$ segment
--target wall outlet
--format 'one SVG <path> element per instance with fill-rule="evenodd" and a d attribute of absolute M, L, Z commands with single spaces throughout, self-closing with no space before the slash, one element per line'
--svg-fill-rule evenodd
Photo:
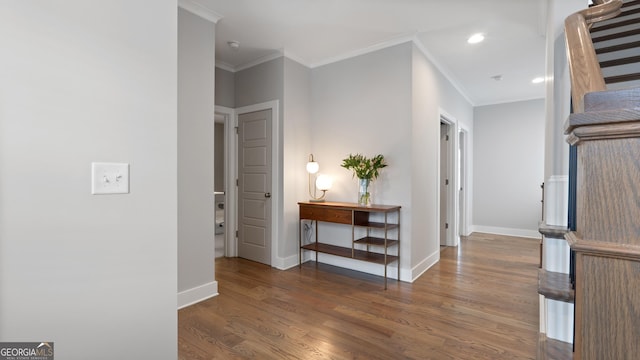
<path fill-rule="evenodd" d="M 91 164 L 92 178 L 92 183 L 91 192 L 93 195 L 102 194 L 125 194 L 129 193 L 129 163 L 102 163 L 94 162 Z"/>

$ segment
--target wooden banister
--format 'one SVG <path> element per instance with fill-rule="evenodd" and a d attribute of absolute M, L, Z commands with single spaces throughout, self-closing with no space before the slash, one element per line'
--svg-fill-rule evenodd
<path fill-rule="evenodd" d="M 565 21 L 565 26 L 566 40 L 571 78 L 572 94 L 573 106 L 574 112 L 579 113 L 584 111 L 584 95 L 590 92 L 601 91 L 606 90 L 606 86 L 592 40 L 590 35 L 589 28 L 593 23 L 609 19 L 618 15 L 623 4 L 623 0 L 594 0 L 597 5 L 578 12 L 568 17 Z"/>

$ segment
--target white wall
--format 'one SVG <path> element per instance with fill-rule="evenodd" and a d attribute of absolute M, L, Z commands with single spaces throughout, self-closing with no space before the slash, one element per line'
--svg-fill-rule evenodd
<path fill-rule="evenodd" d="M 312 69 L 312 118 L 311 129 L 312 151 L 320 165 L 320 172 L 333 177 L 333 186 L 326 199 L 332 201 L 357 202 L 357 181 L 349 170 L 340 167 L 342 160 L 350 154 L 361 153 L 369 157 L 382 153 L 389 165 L 381 171 L 380 177 L 372 183 L 372 198 L 374 203 L 401 205 L 403 209 L 401 236 L 401 267 L 407 270 L 410 266 L 411 252 L 411 222 L 410 218 L 411 204 L 410 174 L 411 160 L 410 149 L 411 123 L 411 43 L 406 43 Z M 344 246 L 350 246 L 351 228 L 327 225 L 323 231 L 324 240 Z M 383 267 L 370 269 L 360 262 L 354 261 L 349 265 L 357 269 L 382 274 Z M 299 155 L 304 165 L 306 158 L 304 153 Z"/>
<path fill-rule="evenodd" d="M 290 59 L 284 58 L 284 81 L 282 143 L 283 170 L 282 175 L 283 206 L 281 227 L 283 240 L 279 247 L 279 256 L 284 262 L 283 268 L 298 264 L 298 209 L 297 202 L 308 199 L 308 179 L 305 168 L 311 148 L 311 70 L 304 66 Z"/>
<path fill-rule="evenodd" d="M 179 9 L 178 14 L 178 180 L 178 276 L 179 306 L 183 306 L 210 296 L 217 294 L 214 270 L 215 246 L 214 241 L 215 223 L 214 174 L 214 94 L 215 24 L 183 9 Z"/>
<path fill-rule="evenodd" d="M 231 108 L 235 108 L 235 74 L 229 71 L 216 67 L 215 70 L 215 104 L 221 106 Z"/>
<path fill-rule="evenodd" d="M 546 0 L 547 16 L 546 41 L 546 79 L 545 168 L 545 223 L 549 225 L 566 226 L 568 207 L 568 169 L 569 147 L 565 140 L 564 131 L 564 123 L 570 113 L 570 80 L 566 52 L 564 28 L 564 19 L 572 13 L 586 8 L 586 0 Z M 541 312 L 541 330 L 550 338 L 566 342 L 573 342 L 573 304 L 555 301 L 543 297 L 540 302 Z M 569 247 L 564 239 L 544 238 L 543 266 L 549 271 L 568 273 L 569 263 Z"/>
<path fill-rule="evenodd" d="M 565 226 L 567 222 L 568 204 L 568 188 L 569 144 L 565 141 L 564 124 L 570 113 L 571 95 L 570 77 L 566 52 L 564 25 L 564 19 L 573 13 L 587 7 L 585 0 L 547 0 L 547 7 L 546 70 L 546 93 L 545 158 L 545 223 L 552 225 Z"/>
<path fill-rule="evenodd" d="M 176 338 L 177 230 L 176 55 L 177 9 L 175 1 L 114 0 L 110 1 L 65 0 L 35 1 L 24 0 L 0 2 L 0 79 L 0 271 L 0 341 L 53 341 L 58 359 L 176 359 Z M 93 161 L 130 162 L 131 175 L 129 195 L 90 195 L 91 165 Z"/>
<path fill-rule="evenodd" d="M 411 154 L 412 161 L 410 170 L 412 209 L 412 234 L 411 251 L 413 272 L 418 274 L 426 270 L 439 256 L 439 181 L 438 177 L 440 152 L 440 116 L 443 111 L 457 122 L 455 127 L 467 130 L 470 141 L 473 137 L 473 108 L 469 103 L 427 57 L 421 49 L 414 45 L 412 52 L 412 95 Z M 468 171 L 469 190 L 472 188 L 472 173 Z M 470 165 L 473 161 L 471 152 L 467 158 Z M 457 135 L 452 140 L 457 142 Z"/>
<path fill-rule="evenodd" d="M 235 94 L 234 99 L 236 108 L 252 105 L 274 100 L 280 101 L 283 97 L 284 67 L 284 57 L 280 57 L 275 59 L 235 73 L 235 87 L 234 85 Z"/>
<path fill-rule="evenodd" d="M 544 99 L 477 107 L 474 110 L 474 185 L 473 218 L 475 231 L 539 238 L 538 225 L 541 218 L 541 190 L 540 185 L 544 180 L 544 143 L 545 115 Z"/>
<path fill-rule="evenodd" d="M 333 187 L 326 197 L 333 201 L 357 202 L 357 179 L 352 178 L 352 172 L 341 167 L 342 160 L 350 154 L 361 153 L 367 156 L 383 154 L 389 166 L 381 171 L 380 177 L 373 182 L 372 195 L 374 203 L 380 203 L 404 205 L 410 202 L 410 179 L 407 175 L 410 168 L 410 142 L 406 140 L 410 135 L 411 107 L 411 46 L 409 42 L 364 55 L 312 69 L 312 118 L 311 133 L 314 154 L 321 167 L 320 171 L 334 177 Z"/>

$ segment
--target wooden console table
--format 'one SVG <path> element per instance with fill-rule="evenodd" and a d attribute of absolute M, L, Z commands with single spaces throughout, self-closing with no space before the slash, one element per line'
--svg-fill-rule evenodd
<path fill-rule="evenodd" d="M 319 252 L 384 265 L 384 288 L 387 289 L 387 265 L 396 261 L 398 270 L 397 277 L 399 281 L 400 269 L 399 255 L 400 227 L 400 206 L 382 205 L 361 206 L 354 203 L 328 202 L 299 202 L 299 265 L 302 266 L 303 250 L 315 251 L 317 264 Z M 351 225 L 352 234 L 350 247 L 339 246 L 318 242 L 318 222 L 324 222 Z M 308 244 L 303 244 L 303 220 L 315 221 L 315 242 Z M 356 228 L 366 228 L 366 235 L 356 239 Z M 388 255 L 388 249 L 393 246 L 397 247 L 396 255 Z M 383 217 L 384 221 L 372 221 L 371 215 Z M 395 222 L 389 222 L 389 215 L 396 213 Z M 360 249 L 365 245 L 367 249 Z"/>

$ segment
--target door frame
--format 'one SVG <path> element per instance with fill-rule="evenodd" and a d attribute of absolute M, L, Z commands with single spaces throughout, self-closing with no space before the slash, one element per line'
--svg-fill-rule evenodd
<path fill-rule="evenodd" d="M 225 186 L 225 257 L 237 257 L 237 241 L 235 241 L 235 230 L 237 227 L 237 213 L 236 209 L 237 203 L 237 189 L 235 185 L 235 181 L 237 172 L 237 164 L 234 159 L 237 159 L 237 145 L 236 147 L 237 138 L 235 133 L 236 115 L 235 110 L 231 108 L 215 105 L 215 114 L 220 115 L 224 117 L 225 145 L 225 157 L 224 162 L 225 180 L 224 178 Z"/>
<path fill-rule="evenodd" d="M 460 153 L 459 163 L 458 166 L 459 172 L 462 172 L 459 177 L 459 185 L 458 189 L 462 188 L 463 189 L 459 194 L 458 204 L 460 205 L 459 212 L 458 236 L 469 236 L 469 222 L 470 216 L 469 212 L 470 186 L 469 176 L 470 166 L 470 132 L 463 126 L 459 125 L 458 134 L 458 146 Z"/>
<path fill-rule="evenodd" d="M 446 238 L 446 246 L 457 246 L 460 240 L 458 231 L 459 199 L 459 191 L 451 191 L 451 189 L 459 189 L 459 168 L 457 152 L 458 146 L 458 121 L 452 116 L 442 109 L 439 109 L 439 120 L 438 124 L 444 123 L 449 126 L 448 160 L 449 164 L 447 176 L 451 185 L 447 194 L 447 199 L 443 199 L 447 202 L 447 217 L 449 220 L 449 231 Z M 441 156 L 440 151 L 440 146 L 438 146 L 438 166 L 437 164 L 438 174 L 437 197 L 438 217 L 437 238 L 439 243 L 440 235 L 440 201 L 443 201 L 440 198 L 440 177 L 440 160 Z"/>
<path fill-rule="evenodd" d="M 271 266 L 276 267 L 278 256 L 279 240 L 279 225 L 281 218 L 280 214 L 278 210 L 282 201 L 282 185 L 278 169 L 280 169 L 280 156 L 281 151 L 279 131 L 280 118 L 279 115 L 279 100 L 273 100 L 265 102 L 236 108 L 233 115 L 234 125 L 231 129 L 233 137 L 233 150 L 229 152 L 228 160 L 233 166 L 233 177 L 230 184 L 236 184 L 236 179 L 238 179 L 238 170 L 237 166 L 238 156 L 238 147 L 239 143 L 237 137 L 236 129 L 238 125 L 238 116 L 242 114 L 265 110 L 271 110 L 272 114 L 272 147 L 271 170 L 272 175 L 271 220 Z M 236 257 L 238 253 L 238 238 L 235 236 L 239 226 L 237 210 L 238 192 L 237 185 L 232 186 L 234 195 L 233 208 L 233 216 L 234 218 L 233 227 L 229 227 L 232 233 L 230 247 L 232 247 Z"/>

